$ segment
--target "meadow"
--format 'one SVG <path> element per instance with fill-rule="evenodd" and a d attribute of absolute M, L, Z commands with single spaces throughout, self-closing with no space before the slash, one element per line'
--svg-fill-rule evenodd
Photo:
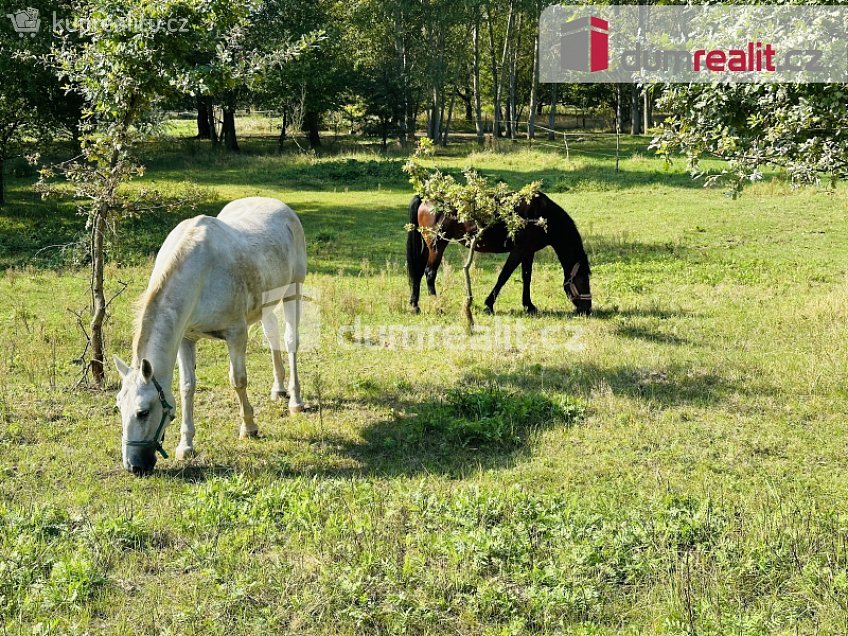
<path fill-rule="evenodd" d="M 26 167 L 13 165 L 8 205 L 0 210 L 0 541 L 0 626 L 9 634 L 614 634 L 848 634 L 848 331 L 848 189 L 793 188 L 774 174 L 733 199 L 690 179 L 682 162 L 667 166 L 647 149 L 649 138 L 626 139 L 619 173 L 615 173 L 612 138 L 572 143 L 568 160 L 560 148 L 505 143 L 494 153 L 455 143 L 436 158 L 454 170 L 468 163 L 517 187 L 534 179 L 576 219 L 590 255 L 595 312 L 588 318 L 574 316 L 562 290 L 562 270 L 549 249 L 539 255 L 532 284 L 538 316 L 523 315 L 519 272 L 503 290 L 492 318 L 479 311 L 504 257 L 479 256 L 474 269 L 479 335 L 457 337 L 462 299 L 461 250 L 453 246 L 438 277 L 439 296 L 422 298 L 422 314 L 410 314 L 404 264 L 406 211 L 411 194 L 400 151 L 386 154 L 349 141 L 329 146 L 317 155 L 276 151 L 275 140 L 244 140 L 240 156 L 214 152 L 200 141 L 169 138 L 145 148 L 147 172 L 134 187 L 154 187 L 172 195 L 191 188 L 199 196 L 197 208 L 122 220 L 108 247 L 110 293 L 127 286 L 110 307 L 108 351 L 129 359 L 134 299 L 143 291 L 156 249 L 180 218 L 217 211 L 229 200 L 254 194 L 281 198 L 302 216 L 309 250 L 309 283 L 321 314 L 319 338 L 301 356 L 301 383 L 311 411 L 294 417 L 269 399 L 271 360 L 259 328 L 252 331 L 248 360 L 249 390 L 263 438 L 239 441 L 237 399 L 228 384 L 225 346 L 206 340 L 198 350 L 197 459 L 160 461 L 152 477 L 135 479 L 120 466 L 120 421 L 113 394 L 77 387 L 82 339 L 73 312 L 85 307 L 88 272 L 73 242 L 85 225 L 69 200 L 39 200 Z M 172 451 L 178 433 L 170 430 L 165 445 Z"/>

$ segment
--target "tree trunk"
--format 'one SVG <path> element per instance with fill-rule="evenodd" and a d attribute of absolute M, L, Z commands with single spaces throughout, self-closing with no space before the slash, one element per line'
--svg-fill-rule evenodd
<path fill-rule="evenodd" d="M 410 105 L 409 111 L 407 113 L 407 119 L 406 130 L 409 142 L 414 143 L 417 130 L 417 105 Z"/>
<path fill-rule="evenodd" d="M 404 26 L 406 21 L 402 5 L 398 2 L 393 13 L 394 18 L 395 48 L 398 59 L 398 76 L 401 82 L 401 92 L 402 96 L 400 112 L 396 113 L 398 138 L 403 148 L 407 147 L 410 133 L 408 127 L 409 121 L 408 117 L 410 108 L 408 72 L 408 60 Z"/>
<path fill-rule="evenodd" d="M 206 108 L 210 135 L 209 139 L 211 140 L 213 146 L 216 146 L 220 141 L 217 130 L 217 125 L 215 118 L 214 106 L 210 99 L 206 104 Z"/>
<path fill-rule="evenodd" d="M 222 136 L 225 148 L 230 151 L 235 152 L 239 152 L 240 149 L 238 144 L 235 125 L 235 111 L 233 107 L 227 106 L 223 112 Z"/>
<path fill-rule="evenodd" d="M 439 143 L 441 137 L 442 121 L 444 117 L 443 84 L 443 56 L 440 55 L 437 63 L 438 65 L 434 73 L 432 89 L 432 100 L 430 118 L 430 127 L 428 136 L 436 143 Z"/>
<path fill-rule="evenodd" d="M 478 7 L 473 30 L 473 60 L 472 64 L 473 94 L 476 136 L 478 144 L 482 146 L 484 142 L 484 127 L 482 117 L 481 90 L 480 83 L 480 45 L 479 40 L 480 22 L 479 7 Z"/>
<path fill-rule="evenodd" d="M 506 32 L 504 39 L 504 46 L 501 59 L 501 68 L 505 69 L 509 60 L 510 45 L 512 38 L 512 33 L 514 21 L 514 0 L 510 1 Z M 502 100 L 503 78 L 498 86 L 497 103 L 498 110 Z M 509 113 L 507 119 L 507 132 L 512 137 L 511 126 L 512 113 Z M 507 75 L 511 78 L 511 72 Z M 500 131 L 498 130 L 498 136 L 500 136 Z M 513 84 L 509 83 L 508 88 Z"/>
<path fill-rule="evenodd" d="M 278 141 L 279 146 L 282 147 L 287 138 L 288 116 L 288 111 L 284 109 L 282 115 L 282 120 L 280 129 L 280 133 Z"/>
<path fill-rule="evenodd" d="M 197 116 L 196 120 L 197 124 L 197 139 L 211 139 L 210 123 L 209 119 L 207 106 L 204 98 L 199 98 L 197 102 Z"/>
<path fill-rule="evenodd" d="M 5 175 L 4 171 L 5 167 L 5 161 L 4 157 L 0 156 L 0 206 L 5 205 Z"/>
<path fill-rule="evenodd" d="M 549 130 L 548 135 L 549 140 L 555 140 L 556 114 L 558 102 L 557 86 L 559 86 L 555 83 L 551 85 L 551 101 L 548 122 L 548 126 Z"/>
<path fill-rule="evenodd" d="M 645 85 L 643 92 L 643 117 L 644 115 L 643 130 L 645 133 L 654 126 L 653 115 L 653 103 L 651 87 L 650 85 Z"/>
<path fill-rule="evenodd" d="M 620 131 L 621 126 L 623 119 L 623 88 L 621 84 L 616 84 L 615 93 L 616 97 L 615 108 L 615 124 L 616 132 Z M 584 120 L 584 128 L 585 126 L 585 118 Z"/>
<path fill-rule="evenodd" d="M 438 143 L 441 143 L 443 135 L 443 131 L 445 126 L 445 111 L 446 105 L 444 99 L 444 95 L 443 91 L 440 91 L 440 103 L 439 110 L 438 125 L 435 131 L 436 135 L 435 141 Z"/>
<path fill-rule="evenodd" d="M 535 139 L 535 129 L 537 113 L 540 105 L 539 94 L 539 79 L 540 75 L 539 60 L 540 56 L 539 43 L 539 34 L 538 29 L 534 29 L 534 45 L 533 68 L 530 101 L 530 110 L 528 120 L 528 139 Z"/>
<path fill-rule="evenodd" d="M 456 95 L 456 91 L 454 90 L 451 96 L 449 104 L 447 117 L 444 121 L 442 138 L 441 145 L 446 147 L 448 143 L 448 138 L 451 122 L 453 115 L 454 106 Z"/>
<path fill-rule="evenodd" d="M 90 366 L 95 385 L 101 388 L 105 386 L 105 378 L 103 326 L 106 314 L 106 302 L 104 290 L 104 234 L 106 225 L 105 210 L 99 209 L 92 220 L 91 229 L 91 308 L 92 318 L 90 324 L 91 355 Z"/>
<path fill-rule="evenodd" d="M 510 60 L 509 103 L 509 136 L 511 140 L 515 140 L 517 133 L 517 128 L 519 116 L 517 105 L 517 72 L 518 46 L 514 41 L 510 46 L 511 51 Z M 517 37 L 520 33 L 523 15 L 519 13 L 514 30 Z M 514 37 L 513 40 L 519 39 Z"/>
<path fill-rule="evenodd" d="M 470 271 L 473 262 L 475 251 L 481 232 L 479 232 L 471 238 L 468 248 L 468 254 L 464 263 L 463 268 L 466 296 L 463 308 L 463 311 L 466 322 L 466 328 L 469 336 L 473 333 L 474 322 L 472 309 L 473 301 L 473 291 Z"/>
<path fill-rule="evenodd" d="M 640 107 L 641 103 L 639 89 L 636 84 L 631 84 L 630 104 L 631 126 L 631 135 L 638 135 L 642 132 L 641 128 L 642 120 Z"/>
<path fill-rule="evenodd" d="M 308 141 L 311 149 L 315 149 L 321 146 L 320 133 L 319 127 L 320 123 L 320 113 L 310 110 L 305 113 L 304 118 L 303 128 L 307 133 Z"/>
<path fill-rule="evenodd" d="M 490 61 L 492 78 L 493 92 L 493 137 L 497 138 L 501 136 L 500 123 L 501 114 L 500 109 L 500 85 L 498 75 L 498 66 L 495 48 L 494 33 L 494 23 L 491 14 L 491 9 L 487 6 L 486 11 L 487 25 L 489 44 Z"/>

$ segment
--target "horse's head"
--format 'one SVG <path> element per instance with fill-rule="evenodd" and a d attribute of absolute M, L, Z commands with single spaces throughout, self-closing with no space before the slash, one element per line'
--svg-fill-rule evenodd
<path fill-rule="evenodd" d="M 156 451 L 167 457 L 161 446 L 165 428 L 173 418 L 174 408 L 174 400 L 169 387 L 163 387 L 155 380 L 153 367 L 147 359 L 143 359 L 138 369 L 130 367 L 115 355 L 115 364 L 122 377 L 122 386 L 117 395 L 117 404 L 121 412 L 122 422 L 122 458 L 124 467 L 133 474 L 142 475 L 150 473 L 156 464 Z"/>
<path fill-rule="evenodd" d="M 591 274 L 588 264 L 578 261 L 573 266 L 569 274 L 564 283 L 564 290 L 566 294 L 575 306 L 577 313 L 583 315 L 590 315 L 592 310 L 592 299 L 590 283 L 590 278 Z"/>

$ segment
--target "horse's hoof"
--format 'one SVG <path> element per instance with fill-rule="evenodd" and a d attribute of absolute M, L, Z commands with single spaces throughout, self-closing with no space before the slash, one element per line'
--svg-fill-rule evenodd
<path fill-rule="evenodd" d="M 306 409 L 305 404 L 295 404 L 293 405 L 289 405 L 289 413 L 292 415 L 303 413 Z"/>
<path fill-rule="evenodd" d="M 239 434 L 239 438 L 243 440 L 248 439 L 255 438 L 259 438 L 259 432 L 258 428 L 251 429 L 247 429 L 242 427 Z"/>
<path fill-rule="evenodd" d="M 416 314 L 420 314 L 420 307 L 417 305 L 411 305 L 411 309 L 412 313 Z"/>
<path fill-rule="evenodd" d="M 483 308 L 483 313 L 487 315 L 493 315 L 494 311 L 493 306 L 485 305 L 484 310 Z"/>
<path fill-rule="evenodd" d="M 529 315 L 535 315 L 538 313 L 538 309 L 534 306 L 533 305 L 529 305 L 524 307 L 524 311 Z"/>
<path fill-rule="evenodd" d="M 182 461 L 189 460 L 197 456 L 196 450 L 192 447 L 186 446 L 178 446 L 175 452 L 176 459 Z"/>
<path fill-rule="evenodd" d="M 281 401 L 289 399 L 289 395 L 287 391 L 283 390 L 278 390 L 272 389 L 270 395 L 271 401 Z"/>

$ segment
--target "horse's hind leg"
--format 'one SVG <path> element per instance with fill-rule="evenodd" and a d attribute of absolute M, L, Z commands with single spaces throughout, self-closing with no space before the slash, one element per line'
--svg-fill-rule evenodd
<path fill-rule="evenodd" d="M 277 401 L 288 398 L 289 396 L 285 389 L 285 374 L 282 355 L 282 348 L 280 338 L 279 323 L 273 307 L 270 307 L 264 310 L 261 320 L 265 336 L 271 350 L 274 380 L 270 393 L 272 401 Z"/>
<path fill-rule="evenodd" d="M 176 450 L 176 459 L 181 460 L 189 459 L 195 455 L 193 444 L 195 429 L 193 410 L 193 403 L 196 384 L 196 344 L 193 340 L 183 339 L 178 352 L 182 419 L 180 441 Z"/>
<path fill-rule="evenodd" d="M 413 272 L 409 274 L 410 290 L 410 298 L 409 303 L 412 310 L 417 314 L 420 310 L 419 305 L 421 280 L 425 272 L 421 271 L 422 272 Z"/>
<path fill-rule="evenodd" d="M 426 280 L 429 294 L 435 296 L 436 292 L 435 284 L 437 273 L 439 268 L 447 245 L 447 241 L 439 240 L 431 248 L 425 271 Z"/>
<path fill-rule="evenodd" d="M 290 374 L 289 385 L 289 413 L 297 413 L 303 411 L 304 404 L 301 398 L 299 380 L 297 369 L 297 353 L 299 346 L 299 325 L 302 308 L 301 286 L 299 282 L 296 286 L 297 291 L 294 299 L 284 302 L 285 326 L 285 333 L 284 337 L 289 359 Z"/>
<path fill-rule="evenodd" d="M 239 435 L 241 439 L 258 436 L 258 429 L 254 420 L 254 412 L 247 395 L 246 349 L 247 345 L 247 325 L 242 325 L 229 331 L 225 337 L 230 359 L 230 381 L 237 394 L 240 403 L 242 420 Z"/>

